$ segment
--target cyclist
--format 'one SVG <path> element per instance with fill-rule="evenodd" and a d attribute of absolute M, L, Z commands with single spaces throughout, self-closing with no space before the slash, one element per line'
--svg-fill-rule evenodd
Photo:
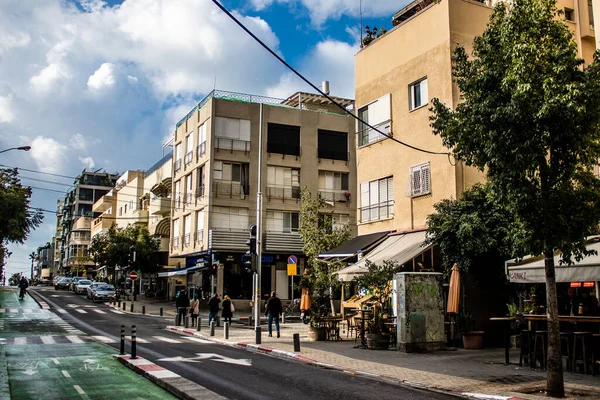
<path fill-rule="evenodd" d="M 19 282 L 18 287 L 20 288 L 20 292 L 19 296 L 21 300 L 23 300 L 26 292 L 26 290 L 29 285 L 29 283 L 26 277 L 24 276 L 22 276 Z"/>

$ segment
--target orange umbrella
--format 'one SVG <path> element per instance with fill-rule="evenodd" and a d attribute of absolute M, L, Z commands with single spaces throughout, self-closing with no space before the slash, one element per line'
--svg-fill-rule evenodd
<path fill-rule="evenodd" d="M 309 310 L 311 305 L 311 301 L 309 293 L 309 288 L 303 286 L 302 290 L 301 299 L 300 310 L 303 311 Z"/>
<path fill-rule="evenodd" d="M 451 275 L 447 307 L 447 313 L 452 314 L 458 314 L 459 301 L 460 291 L 460 273 L 458 268 L 456 264 L 454 264 Z"/>

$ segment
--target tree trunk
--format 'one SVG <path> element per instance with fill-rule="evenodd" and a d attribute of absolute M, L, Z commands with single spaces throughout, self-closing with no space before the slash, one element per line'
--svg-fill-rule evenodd
<path fill-rule="evenodd" d="M 546 247 L 544 251 L 547 300 L 547 322 L 548 336 L 547 369 L 547 394 L 553 397 L 564 397 L 564 382 L 560 344 L 560 328 L 559 324 L 555 274 L 554 257 L 553 249 Z"/>
<path fill-rule="evenodd" d="M 333 291 L 333 287 L 331 286 L 329 287 L 330 303 L 332 314 L 332 315 L 336 315 L 335 306 L 334 307 Z"/>

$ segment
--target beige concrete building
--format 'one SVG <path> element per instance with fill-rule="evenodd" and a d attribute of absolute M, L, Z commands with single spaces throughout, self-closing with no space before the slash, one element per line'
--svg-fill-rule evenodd
<path fill-rule="evenodd" d="M 62 234 L 63 228 L 62 224 L 63 210 L 63 201 L 59 200 L 57 202 L 57 218 L 55 227 L 54 244 L 54 256 L 53 261 L 52 276 L 57 276 L 61 264 L 62 258 L 62 249 L 64 244 Z"/>
<path fill-rule="evenodd" d="M 356 224 L 355 122 L 323 97 L 306 93 L 297 93 L 284 100 L 214 90 L 177 124 L 174 136 L 174 158 L 171 257 L 185 257 L 187 270 L 173 286 L 195 285 L 205 293 L 217 292 L 238 299 L 251 299 L 252 274 L 245 262 L 246 242 L 249 237 L 248 226 L 255 223 L 259 168 L 262 173 L 263 227 L 262 287 L 264 292 L 276 289 L 282 299 L 290 298 L 290 280 L 286 271 L 288 255 L 297 255 L 302 266 L 302 242 L 298 233 L 301 188 L 305 186 L 315 195 L 319 193 L 329 203 L 323 212 L 333 213 L 335 224 Z M 336 98 L 345 107 L 353 107 L 353 100 Z M 259 153 L 262 146 L 262 163 L 259 167 Z M 262 131 L 262 144 L 258 140 Z"/>
<path fill-rule="evenodd" d="M 428 121 L 430 100 L 436 97 L 453 109 L 460 102 L 458 87 L 452 82 L 451 55 L 456 43 L 460 44 L 470 51 L 474 37 L 482 33 L 492 11 L 491 4 L 466 0 L 416 0 L 392 16 L 394 28 L 359 51 L 355 58 L 356 73 L 355 80 L 357 109 L 360 117 L 401 141 L 418 148 L 440 153 L 448 152 L 440 138 L 433 135 Z M 458 198 L 464 189 L 485 178 L 481 173 L 460 163 L 453 166 L 445 155 L 429 154 L 406 147 L 371 130 L 359 127 L 357 138 L 358 181 L 360 186 L 359 217 L 358 233 L 363 234 L 390 230 L 405 231 L 425 228 L 427 215 L 433 212 L 433 205 L 443 199 Z M 563 17 L 574 33 L 580 54 L 587 63 L 591 62 L 595 44 L 591 2 L 560 0 L 557 7 L 566 11 Z"/>

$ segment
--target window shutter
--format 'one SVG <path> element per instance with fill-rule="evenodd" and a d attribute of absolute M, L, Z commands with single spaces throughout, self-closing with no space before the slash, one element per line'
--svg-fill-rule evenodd
<path fill-rule="evenodd" d="M 422 105 L 428 103 L 428 81 L 429 80 L 425 79 L 420 83 L 421 91 L 421 103 Z"/>
<path fill-rule="evenodd" d="M 383 179 L 379 181 L 379 203 L 384 203 L 388 201 L 388 181 L 387 179 Z"/>
<path fill-rule="evenodd" d="M 431 192 L 431 188 L 430 169 L 430 164 L 429 163 L 425 164 L 421 167 L 421 177 L 422 187 L 421 194 L 427 194 Z"/>
<path fill-rule="evenodd" d="M 421 179 L 421 168 L 419 167 L 413 167 L 412 172 L 412 195 L 415 196 L 421 194 L 422 190 Z"/>

